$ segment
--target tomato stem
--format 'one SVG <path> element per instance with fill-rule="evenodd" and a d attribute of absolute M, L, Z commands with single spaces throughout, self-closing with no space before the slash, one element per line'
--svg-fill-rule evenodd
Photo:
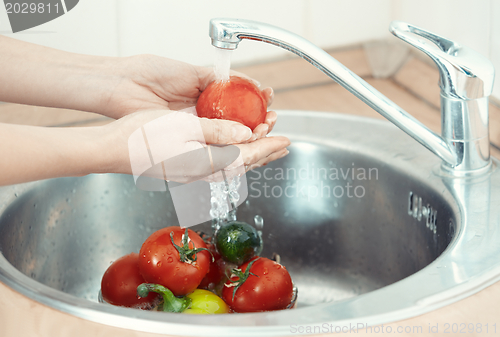
<path fill-rule="evenodd" d="M 239 279 L 231 282 L 231 286 L 235 286 L 234 287 L 232 298 L 232 302 L 234 299 L 236 292 L 243 283 L 248 279 L 249 275 L 252 275 L 258 277 L 260 276 L 254 274 L 250 272 L 250 270 L 254 262 L 261 258 L 259 257 L 254 260 L 250 262 L 245 270 L 245 272 L 242 272 L 240 268 L 236 268 L 232 270 L 232 274 L 237 277 Z M 229 279 L 231 279 L 230 276 Z"/>
<path fill-rule="evenodd" d="M 171 291 L 167 288 L 158 284 L 144 283 L 137 286 L 137 296 L 144 297 L 148 296 L 149 292 L 152 291 L 162 295 L 163 299 L 163 311 L 168 312 L 182 312 L 188 308 L 191 304 L 191 299 L 187 297 L 175 297 Z"/>
<path fill-rule="evenodd" d="M 171 241 L 172 243 L 179 253 L 179 257 L 181 262 L 190 263 L 197 261 L 197 253 L 204 250 L 209 250 L 205 248 L 196 248 L 193 241 L 193 249 L 189 249 L 189 241 L 188 230 L 186 227 L 185 233 L 183 236 L 182 242 L 182 247 L 176 244 L 175 243 L 173 237 L 173 232 L 170 232 Z"/>

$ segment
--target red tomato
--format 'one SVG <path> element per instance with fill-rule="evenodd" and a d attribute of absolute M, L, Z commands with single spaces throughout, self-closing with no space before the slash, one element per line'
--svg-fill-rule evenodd
<path fill-rule="evenodd" d="M 198 287 L 198 288 L 205 289 L 213 288 L 222 281 L 223 277 L 224 277 L 225 263 L 222 258 L 220 254 L 214 248 L 213 244 L 209 243 L 208 242 L 207 246 L 213 257 L 213 260 L 210 261 L 209 271 L 203 279 Z"/>
<path fill-rule="evenodd" d="M 276 262 L 266 258 L 257 257 L 241 265 L 241 274 L 246 274 L 247 277 L 245 281 L 244 277 L 232 276 L 230 281 L 226 282 L 222 291 L 222 299 L 236 312 L 253 312 L 277 310 L 285 309 L 291 303 L 293 294 L 293 286 L 291 278 L 285 267 Z M 239 279 L 243 281 L 239 286 L 233 282 L 239 282 Z M 250 264 L 250 269 L 248 274 L 245 271 Z M 233 291 L 237 287 L 236 293 Z"/>
<path fill-rule="evenodd" d="M 139 269 L 145 280 L 148 282 L 162 285 L 172 291 L 175 296 L 183 296 L 195 290 L 208 272 L 211 256 L 202 238 L 192 230 L 188 230 L 189 242 L 181 242 L 184 237 L 186 230 L 176 226 L 172 226 L 158 230 L 151 235 L 142 245 L 139 255 Z M 189 249 L 186 254 L 179 254 L 181 250 Z M 193 253 L 193 248 L 197 249 L 206 249 Z"/>
<path fill-rule="evenodd" d="M 131 253 L 131 254 L 124 256 L 113 262 L 109 268 L 104 273 L 101 283 L 101 290 L 103 299 L 108 303 L 120 306 L 145 308 L 153 302 L 159 295 L 151 292 L 147 297 L 143 298 L 137 296 L 137 286 L 146 282 L 140 273 L 138 265 L 139 257 L 138 253 Z"/>
<path fill-rule="evenodd" d="M 213 82 L 200 94 L 196 107 L 198 117 L 225 119 L 239 122 L 253 129 L 260 124 L 265 122 L 267 111 L 267 103 L 264 96 L 257 86 L 248 80 L 243 78 L 232 76 L 229 81 L 219 81 Z"/>

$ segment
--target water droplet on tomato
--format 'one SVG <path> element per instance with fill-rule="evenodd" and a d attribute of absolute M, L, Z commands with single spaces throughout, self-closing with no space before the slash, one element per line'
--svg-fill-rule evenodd
<path fill-rule="evenodd" d="M 158 261 L 156 265 L 158 266 L 156 267 L 161 267 L 162 263 L 161 261 Z"/>
<path fill-rule="evenodd" d="M 267 268 L 265 268 L 263 272 L 263 275 L 267 275 L 269 273 Z"/>
<path fill-rule="evenodd" d="M 167 261 L 168 263 L 172 263 L 173 262 L 173 258 L 172 257 L 168 257 Z"/>
<path fill-rule="evenodd" d="M 146 262 L 149 264 L 152 262 L 149 260 Z"/>

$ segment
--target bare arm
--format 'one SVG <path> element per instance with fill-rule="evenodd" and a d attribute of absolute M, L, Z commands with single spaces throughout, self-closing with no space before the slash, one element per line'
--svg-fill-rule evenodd
<path fill-rule="evenodd" d="M 96 173 L 109 171 L 104 156 L 101 146 L 102 135 L 98 127 L 78 128 L 52 128 L 5 124 L 0 124 L 0 152 L 2 156 L 0 163 L 0 186 L 5 185 L 56 177 L 75 176 L 81 176 L 92 172 Z"/>
<path fill-rule="evenodd" d="M 98 113 L 116 119 L 138 111 L 149 109 L 161 109 L 178 110 L 195 105 L 199 95 L 216 78 L 212 68 L 196 66 L 178 61 L 152 55 L 140 55 L 129 57 L 105 57 L 75 54 L 20 41 L 0 35 L 0 101 L 33 105 L 73 109 Z M 255 138 L 261 138 L 271 131 L 276 121 L 276 114 L 270 110 L 265 122 L 254 130 Z M 262 91 L 270 106 L 273 99 L 273 90 L 267 87 Z M 244 74 L 232 71 L 233 75 L 246 77 Z"/>
<path fill-rule="evenodd" d="M 20 41 L 4 36 L 0 36 L 0 91 L 0 101 L 42 106 L 65 108 L 94 112 L 112 116 L 114 112 L 105 110 L 111 94 L 124 78 L 119 73 L 116 58 L 91 56 L 75 54 Z"/>
<path fill-rule="evenodd" d="M 54 128 L 4 124 L 0 124 L 0 152 L 2 156 L 0 163 L 0 186 L 24 182 L 58 177 L 81 176 L 93 173 L 115 173 L 132 174 L 128 143 L 132 133 L 159 117 L 169 116 L 169 132 L 165 132 L 167 138 L 161 137 L 161 141 L 165 141 L 165 151 L 172 151 L 171 156 L 179 155 L 208 144 L 235 144 L 240 148 L 242 164 L 251 167 L 257 167 L 284 156 L 289 152 L 284 148 L 290 144 L 286 137 L 266 137 L 247 144 L 238 144 L 252 137 L 251 130 L 236 122 L 220 120 L 201 119 L 186 113 L 161 110 L 150 110 L 131 114 L 105 126 L 76 128 Z M 187 163 L 175 176 L 200 178 L 193 173 L 198 172 L 198 163 Z M 192 128 L 185 128 L 187 124 L 198 125 L 203 135 L 202 139 L 192 132 Z M 239 128 L 233 133 L 235 127 Z"/>
<path fill-rule="evenodd" d="M 152 111 L 162 114 L 195 105 L 199 95 L 214 78 L 213 69 L 190 65 L 182 62 L 150 55 L 142 55 L 124 58 L 104 57 L 73 54 L 0 36 L 0 101 L 80 110 L 99 113 L 113 118 L 122 118 L 107 127 L 61 129 L 6 125 L 0 124 L 0 153 L 2 157 L 0 164 L 0 185 L 64 176 L 77 176 L 92 173 L 131 173 L 127 149 L 126 130 L 139 128 Z M 283 137 L 265 137 L 276 123 L 276 112 L 269 111 L 265 123 L 258 126 L 248 138 L 235 140 L 229 143 L 251 142 L 247 144 L 239 144 L 245 164 L 253 167 L 263 165 L 285 154 L 290 141 Z M 213 127 L 221 132 L 215 139 L 217 144 L 225 144 L 223 140 L 230 142 L 231 128 Z M 272 101 L 272 89 L 263 90 L 268 102 Z M 235 123 L 226 121 L 213 121 L 212 127 L 221 123 Z M 133 117 L 121 122 L 124 116 L 128 117 L 137 114 L 143 117 Z M 186 129 L 180 123 L 178 129 Z"/>

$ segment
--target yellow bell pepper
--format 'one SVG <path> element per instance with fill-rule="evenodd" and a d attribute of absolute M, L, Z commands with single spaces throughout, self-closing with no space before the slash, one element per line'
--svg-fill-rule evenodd
<path fill-rule="evenodd" d="M 229 306 L 217 295 L 207 290 L 197 289 L 191 293 L 183 297 L 175 297 L 169 289 L 163 286 L 156 284 L 143 283 L 137 287 L 137 294 L 142 297 L 146 297 L 150 291 L 156 292 L 162 295 L 164 301 L 159 305 L 158 310 L 169 312 L 179 312 L 191 314 L 212 314 L 229 313 Z"/>

